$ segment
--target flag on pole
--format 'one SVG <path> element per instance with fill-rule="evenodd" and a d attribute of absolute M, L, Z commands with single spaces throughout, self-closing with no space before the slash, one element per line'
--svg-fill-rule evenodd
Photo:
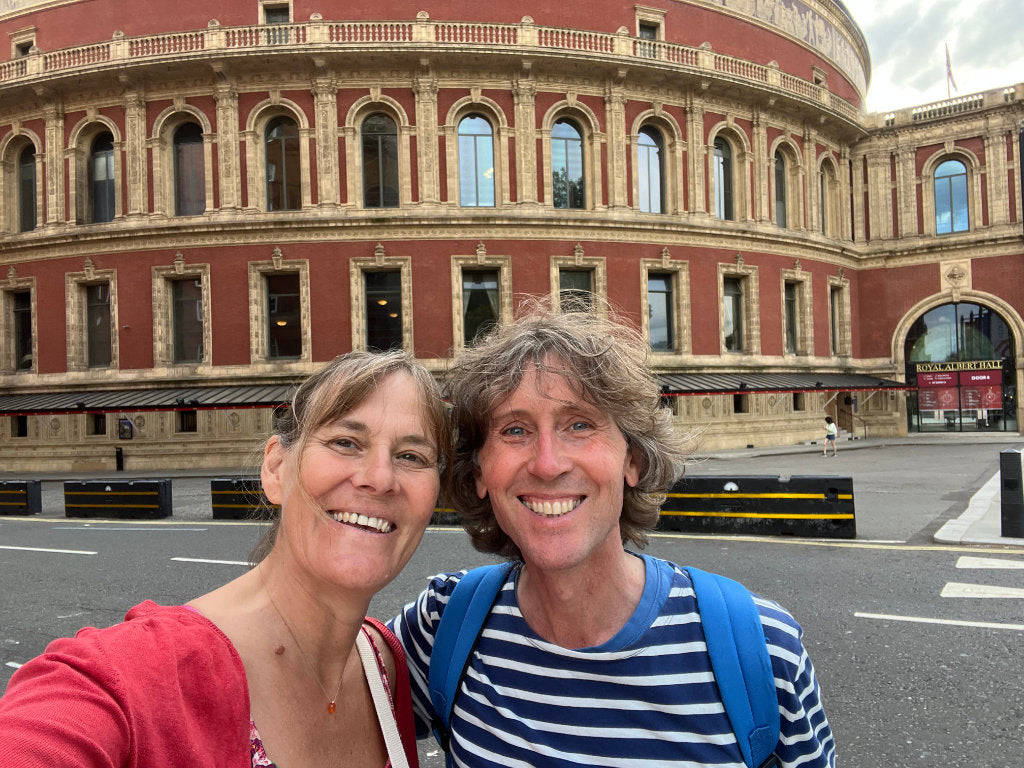
<path fill-rule="evenodd" d="M 958 90 L 953 74 L 951 66 L 951 59 L 947 42 L 945 46 L 946 64 L 947 94 L 949 91 L 949 85 L 952 84 L 953 90 Z"/>

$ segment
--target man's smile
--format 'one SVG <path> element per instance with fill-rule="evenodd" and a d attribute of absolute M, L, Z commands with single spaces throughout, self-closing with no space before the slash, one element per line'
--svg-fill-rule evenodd
<path fill-rule="evenodd" d="M 522 504 L 536 514 L 546 517 L 560 517 L 572 511 L 582 503 L 585 497 L 574 497 L 563 499 L 530 499 L 526 497 L 518 497 Z"/>

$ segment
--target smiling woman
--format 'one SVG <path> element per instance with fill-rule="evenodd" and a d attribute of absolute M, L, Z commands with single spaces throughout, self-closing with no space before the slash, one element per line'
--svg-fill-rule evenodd
<path fill-rule="evenodd" d="M 445 409 L 433 376 L 406 354 L 357 352 L 338 357 L 300 386 L 290 409 L 266 444 L 262 469 L 263 492 L 280 511 L 248 573 L 182 606 L 164 607 L 148 601 L 131 610 L 123 623 L 104 629 L 84 629 L 73 639 L 61 639 L 15 673 L 0 704 L 0 753 L 19 766 L 256 766 L 321 764 L 404 767 L 417 765 L 406 660 L 398 642 L 383 625 L 365 616 L 371 598 L 406 566 L 435 508 L 449 438 Z"/>

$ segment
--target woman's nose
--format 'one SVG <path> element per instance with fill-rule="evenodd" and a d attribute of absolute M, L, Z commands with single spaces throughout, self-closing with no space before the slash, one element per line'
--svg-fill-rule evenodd
<path fill-rule="evenodd" d="M 383 493 L 394 489 L 396 476 L 394 467 L 390 453 L 386 451 L 370 451 L 361 460 L 354 479 L 355 484 L 359 487 L 379 493 Z"/>

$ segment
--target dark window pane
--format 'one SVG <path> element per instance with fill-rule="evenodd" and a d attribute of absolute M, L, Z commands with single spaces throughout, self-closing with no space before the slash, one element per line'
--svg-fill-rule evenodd
<path fill-rule="evenodd" d="M 27 147 L 20 153 L 18 168 L 18 211 L 19 231 L 25 232 L 33 230 L 36 225 L 36 175 L 35 152 L 33 147 Z"/>
<path fill-rule="evenodd" d="M 785 348 L 788 353 L 796 353 L 797 349 L 798 331 L 798 311 L 799 307 L 797 290 L 798 286 L 794 283 L 786 283 L 784 288 L 785 296 Z"/>
<path fill-rule="evenodd" d="M 403 345 L 402 329 L 401 275 L 400 271 L 364 272 L 367 321 L 367 347 L 372 350 L 400 349 Z"/>
<path fill-rule="evenodd" d="M 674 349 L 673 288 L 673 275 L 669 273 L 648 273 L 648 316 L 649 340 L 652 350 L 661 351 L 670 351 Z"/>
<path fill-rule="evenodd" d="M 396 123 L 387 115 L 377 113 L 366 118 L 362 125 L 363 176 L 364 190 L 364 207 L 395 207 L 399 206 L 398 140 Z"/>
<path fill-rule="evenodd" d="M 89 367 L 100 367 L 109 366 L 112 360 L 111 329 L 110 300 L 108 283 L 86 286 L 87 320 L 87 351 Z"/>
<path fill-rule="evenodd" d="M 463 270 L 463 301 L 464 343 L 469 346 L 479 334 L 486 332 L 498 322 L 499 312 L 498 272 L 494 270 Z"/>
<path fill-rule="evenodd" d="M 205 212 L 205 164 L 202 131 L 199 125 L 192 123 L 186 123 L 179 127 L 174 133 L 174 176 L 175 214 L 179 216 L 197 215 Z"/>
<path fill-rule="evenodd" d="M 576 125 L 568 120 L 558 120 L 553 127 L 551 135 L 552 174 L 553 207 L 565 209 L 585 209 L 582 134 Z"/>
<path fill-rule="evenodd" d="M 593 291 L 592 278 L 592 272 L 588 270 L 559 270 L 560 307 L 564 311 L 585 311 L 592 308 L 592 295 Z"/>
<path fill-rule="evenodd" d="M 715 214 L 717 218 L 725 220 L 734 220 L 733 197 L 733 184 L 732 151 L 731 146 L 723 139 L 716 139 L 714 143 L 715 158 L 714 163 L 715 191 Z"/>
<path fill-rule="evenodd" d="M 663 189 L 662 139 L 660 133 L 654 129 L 648 127 L 641 130 L 638 140 L 638 177 L 639 209 L 643 212 L 664 213 Z"/>
<path fill-rule="evenodd" d="M 33 366 L 32 325 L 31 295 L 29 291 L 20 291 L 12 294 L 15 369 L 20 370 L 31 370 Z"/>
<path fill-rule="evenodd" d="M 297 358 L 302 356 L 302 338 L 299 276 L 296 272 L 291 274 L 267 275 L 266 280 L 268 303 L 268 358 Z"/>
<path fill-rule="evenodd" d="M 91 223 L 100 223 L 112 221 L 115 214 L 115 192 L 113 136 L 108 132 L 103 132 L 96 137 L 92 144 L 89 161 L 89 178 L 91 190 Z"/>
<path fill-rule="evenodd" d="M 174 363 L 201 362 L 203 358 L 203 324 L 202 283 L 200 279 L 187 279 L 172 281 Z"/>
<path fill-rule="evenodd" d="M 787 227 L 787 175 L 785 158 L 781 152 L 776 152 L 775 157 L 775 220 L 778 227 Z"/>
<path fill-rule="evenodd" d="M 301 206 L 299 135 L 295 121 L 287 117 L 276 117 L 269 122 L 266 129 L 266 157 L 267 201 L 268 211 L 289 210 L 298 210 Z"/>

